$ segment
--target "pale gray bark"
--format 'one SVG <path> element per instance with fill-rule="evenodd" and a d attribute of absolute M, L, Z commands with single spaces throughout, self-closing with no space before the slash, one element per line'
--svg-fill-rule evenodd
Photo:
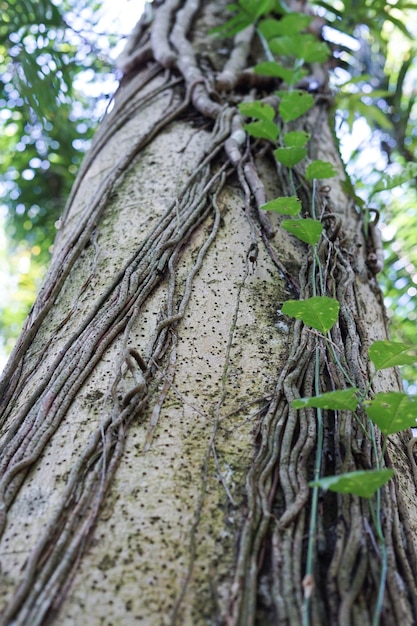
<path fill-rule="evenodd" d="M 311 261 L 307 247 L 280 228 L 280 218 L 262 213 L 258 205 L 278 195 L 292 195 L 287 173 L 275 164 L 264 144 L 248 144 L 236 106 L 257 82 L 250 70 L 258 47 L 250 30 L 238 36 L 235 48 L 208 35 L 208 29 L 224 19 L 224 3 L 168 0 L 137 31 L 122 65 L 127 74 L 76 182 L 54 250 L 52 265 L 2 382 L 1 496 L 2 500 L 2 599 L 7 603 L 0 624 L 43 624 L 48 616 L 60 625 L 169 624 L 300 624 L 312 465 L 316 446 L 316 420 L 313 410 L 297 413 L 288 407 L 291 398 L 312 393 L 313 356 L 317 335 L 280 314 L 285 299 L 311 296 Z M 323 94 L 303 125 L 313 134 L 310 157 L 333 162 L 341 175 L 318 188 L 315 201 L 320 211 L 334 214 L 320 248 L 329 291 L 334 289 L 341 304 L 340 322 L 332 332 L 333 342 L 357 386 L 364 387 L 368 376 L 367 349 L 372 340 L 387 337 L 380 293 L 367 264 L 369 251 L 363 238 L 360 217 L 340 185 L 344 175 L 327 117 L 328 95 Z M 370 624 L 379 576 L 379 560 L 367 505 L 356 498 L 334 496 L 323 499 L 317 542 L 311 624 Z M 417 619 L 416 494 L 404 436 L 390 439 L 385 461 L 398 469 L 396 477 L 383 491 L 384 528 L 389 552 L 389 570 L 383 623 L 411 623 Z M 325 418 L 324 473 L 370 467 L 373 453 L 350 413 Z M 322 343 L 322 390 L 347 385 L 335 372 Z M 294 170 L 306 211 L 313 194 L 300 166 Z M 378 390 L 398 388 L 397 376 L 391 372 L 377 379 Z"/>

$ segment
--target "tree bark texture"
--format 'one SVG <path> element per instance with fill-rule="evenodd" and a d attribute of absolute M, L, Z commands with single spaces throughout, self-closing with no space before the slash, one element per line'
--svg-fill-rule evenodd
<path fill-rule="evenodd" d="M 301 625 L 304 595 L 310 594 L 310 624 L 371 625 L 381 571 L 378 544 L 366 500 L 326 493 L 320 499 L 312 581 L 305 578 L 306 549 L 309 532 L 310 490 L 318 438 L 315 410 L 293 411 L 292 399 L 314 394 L 315 350 L 320 347 L 320 391 L 348 387 L 319 334 L 281 314 L 283 301 L 311 297 L 315 268 L 308 247 L 280 227 L 281 218 L 259 209 L 266 200 L 293 193 L 288 171 L 274 161 L 269 145 L 247 138 L 237 104 L 257 97 L 277 106 L 276 82 L 256 77 L 250 69 L 262 54 L 251 27 L 226 42 L 207 33 L 227 15 L 223 1 L 167 0 L 146 13 L 134 31 L 120 64 L 126 75 L 77 178 L 54 249 L 51 267 L 1 382 L 1 569 L 2 626 L 54 623 L 62 625 L 168 624 Z M 301 165 L 294 167 L 295 186 L 307 215 L 313 200 L 326 228 L 318 249 L 328 294 L 340 300 L 340 322 L 330 331 L 334 348 L 354 384 L 364 390 L 369 379 L 368 347 L 373 340 L 387 337 L 381 296 L 368 262 L 373 252 L 362 234 L 361 218 L 342 186 L 343 170 L 329 124 L 330 97 L 324 84 L 310 113 L 292 126 L 312 133 L 309 157 L 332 162 L 341 175 L 312 189 Z M 388 552 L 388 571 L 381 624 L 417 623 L 417 514 L 413 455 L 407 453 L 408 434 L 389 438 L 385 461 L 397 474 L 381 491 L 382 521 Z M 325 412 L 322 475 L 374 467 L 373 449 L 350 412 Z M 374 382 L 377 391 L 399 388 L 398 375 L 389 371 Z"/>

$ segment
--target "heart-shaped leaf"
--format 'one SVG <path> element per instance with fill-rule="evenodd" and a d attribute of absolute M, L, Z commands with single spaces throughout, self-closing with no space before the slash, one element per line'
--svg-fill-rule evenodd
<path fill-rule="evenodd" d="M 312 34 L 295 34 L 290 36 L 280 36 L 271 38 L 268 43 L 271 50 L 274 54 L 282 56 L 293 56 L 298 59 L 303 59 L 306 63 L 315 62 L 322 63 L 329 57 L 330 51 L 327 45 L 323 42 L 318 41 Z"/>
<path fill-rule="evenodd" d="M 304 131 L 293 131 L 286 133 L 283 137 L 283 141 L 286 147 L 303 147 L 309 140 L 311 136 L 310 134 Z"/>
<path fill-rule="evenodd" d="M 307 180 L 329 178 L 333 177 L 337 173 L 333 166 L 330 162 L 325 162 L 320 160 L 316 160 L 311 163 L 306 169 L 306 176 Z"/>
<path fill-rule="evenodd" d="M 280 214 L 289 215 L 296 215 L 300 213 L 302 207 L 300 199 L 296 196 L 292 196 L 290 197 L 280 197 L 270 201 L 263 205 L 261 205 L 261 209 L 268 210 L 276 212 Z"/>
<path fill-rule="evenodd" d="M 244 115 L 248 117 L 252 117 L 259 120 L 271 121 L 274 119 L 275 113 L 274 109 L 268 104 L 259 102 L 258 100 L 253 102 L 244 102 L 238 105 L 239 111 Z"/>
<path fill-rule="evenodd" d="M 265 76 L 271 76 L 283 79 L 288 85 L 293 85 L 302 79 L 308 72 L 302 68 L 287 68 L 276 62 L 272 61 L 267 61 L 256 65 L 254 68 L 254 73 Z"/>
<path fill-rule="evenodd" d="M 376 341 L 369 347 L 369 357 L 374 364 L 377 371 L 387 368 L 401 365 L 417 363 L 417 356 L 415 348 L 403 343 L 388 341 Z"/>
<path fill-rule="evenodd" d="M 377 490 L 391 479 L 395 472 L 390 469 L 382 469 L 380 470 L 372 470 L 356 471 L 334 476 L 326 477 L 308 484 L 312 487 L 320 487 L 325 490 L 329 490 L 344 494 L 351 494 L 370 499 Z"/>
<path fill-rule="evenodd" d="M 383 174 L 380 179 L 376 184 L 373 189 L 371 195 L 373 195 L 376 193 L 394 188 L 401 185 L 409 180 L 417 177 L 417 162 L 411 162 L 402 166 L 400 172 L 394 175 Z"/>
<path fill-rule="evenodd" d="M 275 142 L 277 138 L 279 130 L 277 126 L 274 122 L 266 120 L 259 120 L 246 124 L 244 124 L 243 128 L 250 135 L 256 138 L 260 138 L 269 140 Z"/>
<path fill-rule="evenodd" d="M 280 114 L 284 122 L 292 121 L 298 118 L 309 110 L 314 104 L 314 99 L 312 95 L 305 91 L 297 90 L 286 92 L 278 91 L 277 93 L 281 99 L 279 109 Z"/>
<path fill-rule="evenodd" d="M 286 36 L 299 33 L 307 27 L 313 18 L 302 13 L 291 13 L 283 16 L 280 20 L 272 19 L 265 19 L 260 22 L 259 28 L 265 38 L 268 39 L 282 35 L 286 35 Z"/>
<path fill-rule="evenodd" d="M 284 165 L 289 168 L 293 167 L 303 159 L 307 154 L 306 148 L 302 147 L 289 147 L 285 148 L 279 148 L 274 150 L 274 154 L 277 160 Z"/>
<path fill-rule="evenodd" d="M 350 388 L 343 390 L 339 390 L 322 394 L 314 397 L 307 397 L 294 400 L 291 404 L 292 407 L 297 409 L 307 407 L 319 408 L 331 410 L 345 410 L 354 411 L 358 405 L 359 399 L 358 400 L 359 389 L 355 388 Z"/>
<path fill-rule="evenodd" d="M 396 433 L 405 429 L 417 426 L 417 396 L 410 396 L 401 392 L 388 392 L 386 393 L 379 393 L 370 401 L 365 402 L 364 406 L 367 414 L 377 425 L 383 434 L 387 435 Z"/>
<path fill-rule="evenodd" d="M 319 241 L 323 229 L 323 225 L 318 220 L 307 218 L 308 219 L 286 220 L 282 221 L 282 227 L 289 232 L 294 235 L 299 239 L 309 244 L 314 245 Z"/>
<path fill-rule="evenodd" d="M 339 302 L 335 299 L 324 296 L 315 296 L 305 300 L 289 300 L 285 302 L 282 308 L 282 312 L 287 315 L 303 321 L 306 325 L 310 326 L 323 333 L 327 333 L 337 321 L 340 307 Z"/>

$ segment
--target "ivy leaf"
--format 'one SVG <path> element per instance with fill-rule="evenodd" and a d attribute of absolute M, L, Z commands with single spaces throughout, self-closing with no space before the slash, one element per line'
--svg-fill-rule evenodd
<path fill-rule="evenodd" d="M 383 434 L 387 435 L 396 433 L 405 429 L 417 426 L 417 396 L 408 396 L 407 394 L 399 392 L 389 392 L 385 393 L 377 393 L 373 400 L 365 402 L 364 406 L 367 414 L 377 425 Z"/>
<path fill-rule="evenodd" d="M 271 19 L 265 19 L 260 22 L 259 29 L 264 37 L 267 39 L 283 35 L 294 35 L 299 33 L 309 25 L 312 19 L 311 17 L 301 13 L 290 13 L 279 20 Z"/>
<path fill-rule="evenodd" d="M 300 212 L 302 207 L 301 202 L 299 198 L 295 196 L 289 197 L 280 197 L 270 201 L 263 205 L 261 205 L 261 209 L 268 210 L 276 212 L 280 214 L 289 215 L 296 215 Z"/>
<path fill-rule="evenodd" d="M 268 104 L 262 103 L 258 101 L 252 102 L 244 102 L 239 104 L 239 110 L 243 115 L 248 117 L 252 117 L 258 120 L 273 121 L 275 116 L 275 112 L 273 108 Z"/>
<path fill-rule="evenodd" d="M 403 343 L 388 341 L 375 341 L 369 349 L 369 358 L 374 364 L 377 371 L 388 368 L 417 362 L 417 356 L 415 348 Z"/>
<path fill-rule="evenodd" d="M 279 148 L 274 150 L 274 154 L 277 160 L 278 161 L 287 167 L 290 168 L 300 162 L 307 154 L 307 150 L 302 147 L 289 147 L 285 148 Z"/>
<path fill-rule="evenodd" d="M 321 160 L 317 160 L 310 163 L 306 169 L 306 180 L 318 179 L 329 178 L 333 177 L 337 173 L 333 166 L 330 162 L 325 162 Z"/>
<path fill-rule="evenodd" d="M 309 487 L 320 487 L 325 490 L 330 490 L 339 493 L 356 495 L 367 499 L 371 498 L 378 489 L 389 481 L 393 477 L 394 473 L 393 469 L 384 468 L 386 469 L 356 471 L 334 476 L 326 477 L 309 483 Z"/>
<path fill-rule="evenodd" d="M 304 131 L 293 131 L 288 133 L 283 136 L 283 141 L 286 147 L 303 147 L 309 140 L 311 136 L 310 134 Z"/>
<path fill-rule="evenodd" d="M 280 91 L 276 92 L 281 99 L 279 109 L 280 114 L 284 122 L 293 121 L 308 111 L 314 104 L 314 100 L 313 96 L 305 91 L 297 90 L 289 92 L 284 92 Z"/>
<path fill-rule="evenodd" d="M 300 398 L 295 400 L 291 403 L 291 406 L 296 409 L 308 407 L 336 410 L 344 410 L 355 411 L 359 401 L 358 399 L 359 389 L 355 388 L 350 388 L 326 393 L 313 397 Z"/>
<path fill-rule="evenodd" d="M 283 36 L 270 39 L 268 43 L 270 48 L 273 53 L 282 56 L 293 56 L 308 63 L 315 62 L 321 63 L 326 61 L 330 55 L 330 51 L 327 45 L 323 42 L 318 41 L 312 34 L 297 34 L 290 36 Z"/>
<path fill-rule="evenodd" d="M 305 325 L 310 326 L 323 333 L 325 333 L 332 328 L 338 318 L 340 305 L 338 301 L 332 298 L 325 296 L 315 296 L 305 300 L 289 300 L 285 302 L 282 308 L 282 312 L 287 315 L 303 321 Z"/>
<path fill-rule="evenodd" d="M 315 219 L 307 218 L 308 219 L 286 220 L 282 221 L 282 227 L 288 232 L 294 235 L 299 239 L 309 244 L 314 245 L 319 241 L 323 228 L 322 223 Z"/>
<path fill-rule="evenodd" d="M 254 68 L 254 72 L 259 75 L 270 76 L 283 79 L 289 86 L 299 82 L 302 78 L 308 74 L 307 70 L 300 68 L 295 68 L 293 69 L 287 68 L 276 62 L 272 61 L 268 61 L 257 64 Z"/>
<path fill-rule="evenodd" d="M 252 137 L 266 139 L 275 142 L 277 138 L 279 130 L 277 126 L 274 122 L 265 120 L 257 120 L 257 121 L 246 124 L 245 123 L 243 127 L 245 131 L 249 133 Z"/>

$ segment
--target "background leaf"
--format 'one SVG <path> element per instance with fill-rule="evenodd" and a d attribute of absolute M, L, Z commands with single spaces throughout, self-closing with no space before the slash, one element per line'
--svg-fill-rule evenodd
<path fill-rule="evenodd" d="M 57 226 L 80 163 L 117 83 L 116 77 L 110 73 L 114 65 L 111 55 L 121 38 L 110 31 L 98 32 L 100 4 L 83 0 L 53 1 L 47 0 L 2 0 L 0 4 L 0 168 L 1 188 L 0 235 L 0 253 L 2 297 L 0 303 L 0 368 L 13 345 L 33 301 L 48 264 Z"/>

